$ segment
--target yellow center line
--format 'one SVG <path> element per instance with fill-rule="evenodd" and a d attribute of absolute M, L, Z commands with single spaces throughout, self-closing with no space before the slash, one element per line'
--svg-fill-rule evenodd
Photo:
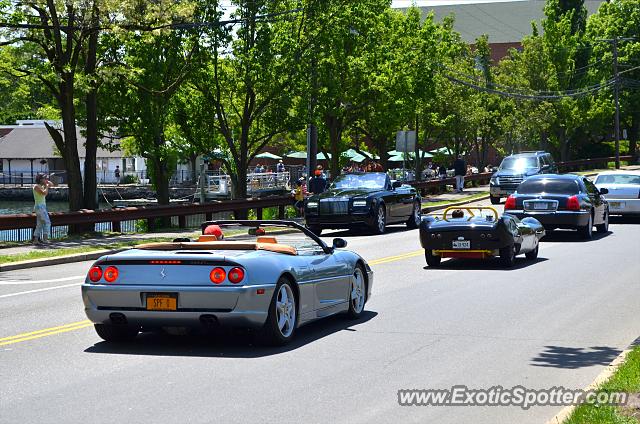
<path fill-rule="evenodd" d="M 0 338 L 0 346 L 8 345 L 59 334 L 77 330 L 91 326 L 93 324 L 88 320 L 84 320 L 63 325 L 43 329 L 11 336 Z M 424 251 L 421 249 L 416 251 L 410 252 L 404 254 L 380 258 L 367 262 L 371 265 L 375 265 L 387 263 L 415 257 L 424 254 Z"/>

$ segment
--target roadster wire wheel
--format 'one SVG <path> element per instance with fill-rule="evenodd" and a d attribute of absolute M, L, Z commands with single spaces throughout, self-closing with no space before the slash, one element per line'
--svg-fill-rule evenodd
<path fill-rule="evenodd" d="M 374 228 L 373 229 L 376 234 L 382 234 L 385 232 L 386 222 L 386 212 L 384 204 L 380 204 L 378 207 L 375 221 Z"/>

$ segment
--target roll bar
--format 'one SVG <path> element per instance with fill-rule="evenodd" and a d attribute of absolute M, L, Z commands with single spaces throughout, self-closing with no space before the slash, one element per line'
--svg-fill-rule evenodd
<path fill-rule="evenodd" d="M 470 221 L 475 215 L 472 210 L 474 210 L 482 212 L 482 210 L 488 210 L 493 212 L 496 220 L 498 219 L 499 213 L 494 207 L 490 206 L 453 206 L 445 209 L 442 216 L 442 220 L 448 221 L 447 215 L 450 211 L 459 210 L 465 210 L 470 213 L 467 221 Z"/>

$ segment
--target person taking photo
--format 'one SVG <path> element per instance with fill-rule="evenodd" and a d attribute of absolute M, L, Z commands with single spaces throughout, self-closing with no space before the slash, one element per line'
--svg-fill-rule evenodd
<path fill-rule="evenodd" d="M 54 182 L 50 181 L 46 175 L 40 173 L 35 176 L 35 183 L 33 187 L 34 205 L 34 211 L 36 215 L 36 220 L 37 224 L 33 234 L 32 241 L 34 244 L 39 245 L 43 243 L 48 243 L 48 237 L 50 230 L 51 224 L 46 205 L 46 197 L 48 194 L 49 188 L 57 185 Z"/>

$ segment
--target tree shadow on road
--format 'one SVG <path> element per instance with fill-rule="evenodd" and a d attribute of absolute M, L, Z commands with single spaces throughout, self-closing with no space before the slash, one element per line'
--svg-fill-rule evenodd
<path fill-rule="evenodd" d="M 356 327 L 376 317 L 379 313 L 371 311 L 364 311 L 358 320 L 349 320 L 342 316 L 336 316 L 314 322 L 299 328 L 295 337 L 292 342 L 285 346 L 279 347 L 268 347 L 260 344 L 255 333 L 247 330 L 228 330 L 224 329 L 211 333 L 203 333 L 184 336 L 174 336 L 161 332 L 151 332 L 141 333 L 133 342 L 121 343 L 99 342 L 84 351 L 88 353 L 163 356 L 207 357 L 232 358 L 256 358 L 280 354 L 297 349 L 307 344 L 341 331 L 357 331 Z"/>
<path fill-rule="evenodd" d="M 621 353 L 621 350 L 605 346 L 597 346 L 586 348 L 577 348 L 557 346 L 545 346 L 546 350 L 531 360 L 532 366 L 561 368 L 568 369 L 574 369 L 602 365 L 607 365 Z"/>

